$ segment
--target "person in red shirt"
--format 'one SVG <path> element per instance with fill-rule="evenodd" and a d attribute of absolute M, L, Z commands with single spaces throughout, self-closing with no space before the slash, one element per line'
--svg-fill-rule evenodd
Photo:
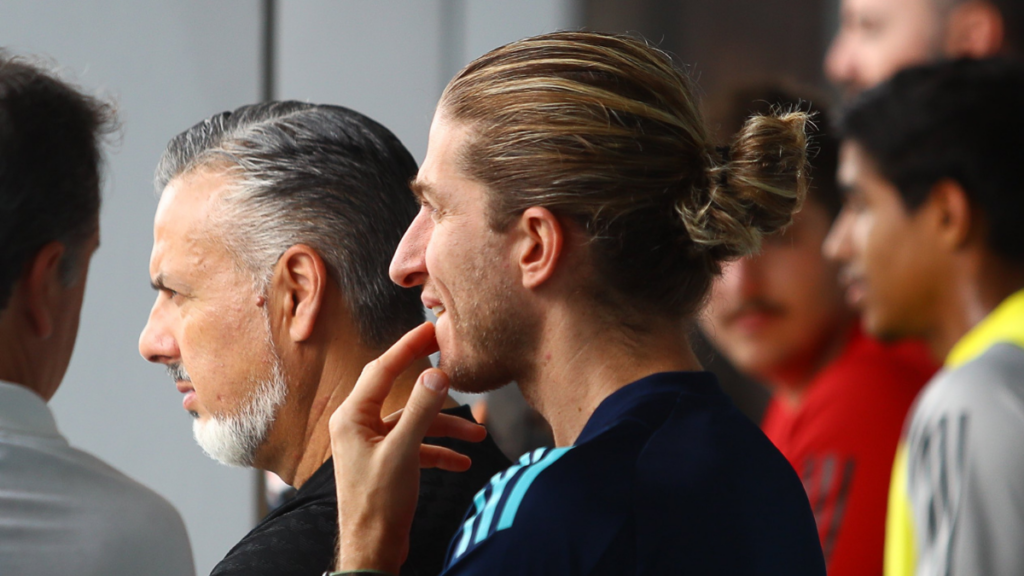
<path fill-rule="evenodd" d="M 746 375 L 765 384 L 773 394 L 761 425 L 764 432 L 787 458 L 802 479 L 813 510 L 830 576 L 882 574 L 886 504 L 893 459 L 905 416 L 917 393 L 936 369 L 921 343 L 882 344 L 862 334 L 857 317 L 844 300 L 836 265 L 823 258 L 821 246 L 842 203 L 835 179 L 838 144 L 822 132 L 815 134 L 818 152 L 813 161 L 812 185 L 804 205 L 786 232 L 765 239 L 761 253 L 729 264 L 714 287 L 700 328 L 718 351 Z M 736 114 L 744 116 L 769 106 L 808 106 L 783 91 L 774 89 L 743 92 Z M 820 112 L 815 122 L 820 128 L 829 125 Z"/>

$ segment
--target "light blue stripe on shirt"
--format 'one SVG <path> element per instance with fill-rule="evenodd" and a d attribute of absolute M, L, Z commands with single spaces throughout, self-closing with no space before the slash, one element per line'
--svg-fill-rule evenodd
<path fill-rule="evenodd" d="M 569 451 L 573 447 L 554 448 L 547 452 L 540 461 L 533 464 L 521 475 L 511 492 L 500 517 L 497 530 L 502 530 L 511 526 L 524 496 L 538 475 Z"/>
<path fill-rule="evenodd" d="M 485 503 L 484 496 L 486 487 L 478 492 L 474 498 L 474 508 L 476 512 L 466 520 L 462 528 L 460 540 L 454 552 L 454 558 L 457 558 L 465 552 L 469 545 L 472 533 L 473 522 L 477 518 Z"/>

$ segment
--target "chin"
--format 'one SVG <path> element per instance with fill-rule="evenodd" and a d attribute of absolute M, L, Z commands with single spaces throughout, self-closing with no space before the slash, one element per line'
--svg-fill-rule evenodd
<path fill-rule="evenodd" d="M 893 342 L 904 338 L 908 336 L 894 323 L 888 320 L 879 314 L 872 314 L 865 310 L 862 314 L 862 329 L 873 338 L 886 343 Z"/>
<path fill-rule="evenodd" d="M 237 406 L 234 414 L 222 416 L 211 414 L 205 418 L 196 418 L 193 422 L 193 432 L 196 441 L 208 456 L 226 465 L 241 467 L 251 467 L 256 460 L 257 453 L 267 441 L 279 410 L 286 400 L 288 391 L 279 363 L 275 361 L 268 379 L 260 380 L 249 396 Z"/>
<path fill-rule="evenodd" d="M 450 387 L 459 392 L 477 394 L 488 392 L 501 388 L 514 381 L 517 377 L 504 363 L 493 357 L 485 361 L 463 361 L 457 358 L 449 362 L 442 353 L 438 367 L 449 376 Z M 519 361 L 525 364 L 528 360 L 524 358 Z"/>

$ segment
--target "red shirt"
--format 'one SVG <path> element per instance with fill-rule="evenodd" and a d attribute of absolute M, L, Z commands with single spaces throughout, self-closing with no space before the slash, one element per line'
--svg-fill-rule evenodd
<path fill-rule="evenodd" d="M 882 344 L 866 336 L 856 326 L 840 356 L 816 375 L 803 396 L 801 405 L 794 410 L 773 397 L 762 423 L 762 429 L 795 468 L 806 489 L 816 520 L 829 576 L 870 576 L 882 574 L 886 508 L 894 455 L 906 415 L 915 397 L 937 368 L 924 346 L 918 343 Z"/>

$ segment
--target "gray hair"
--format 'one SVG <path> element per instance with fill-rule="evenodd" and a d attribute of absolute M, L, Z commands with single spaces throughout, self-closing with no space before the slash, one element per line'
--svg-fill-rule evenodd
<path fill-rule="evenodd" d="M 318 251 L 332 279 L 338 283 L 365 346 L 384 348 L 424 319 L 418 292 L 397 287 L 387 275 L 393 253 L 419 208 L 407 185 L 418 169 L 409 152 L 389 130 L 370 119 L 347 108 L 287 101 L 253 105 L 215 115 L 171 139 L 154 174 L 158 194 L 175 178 L 203 168 L 223 168 L 234 183 L 224 195 L 215 223 L 223 241 L 242 270 L 251 275 L 257 292 L 266 293 L 277 260 L 289 247 L 303 243 Z"/>

